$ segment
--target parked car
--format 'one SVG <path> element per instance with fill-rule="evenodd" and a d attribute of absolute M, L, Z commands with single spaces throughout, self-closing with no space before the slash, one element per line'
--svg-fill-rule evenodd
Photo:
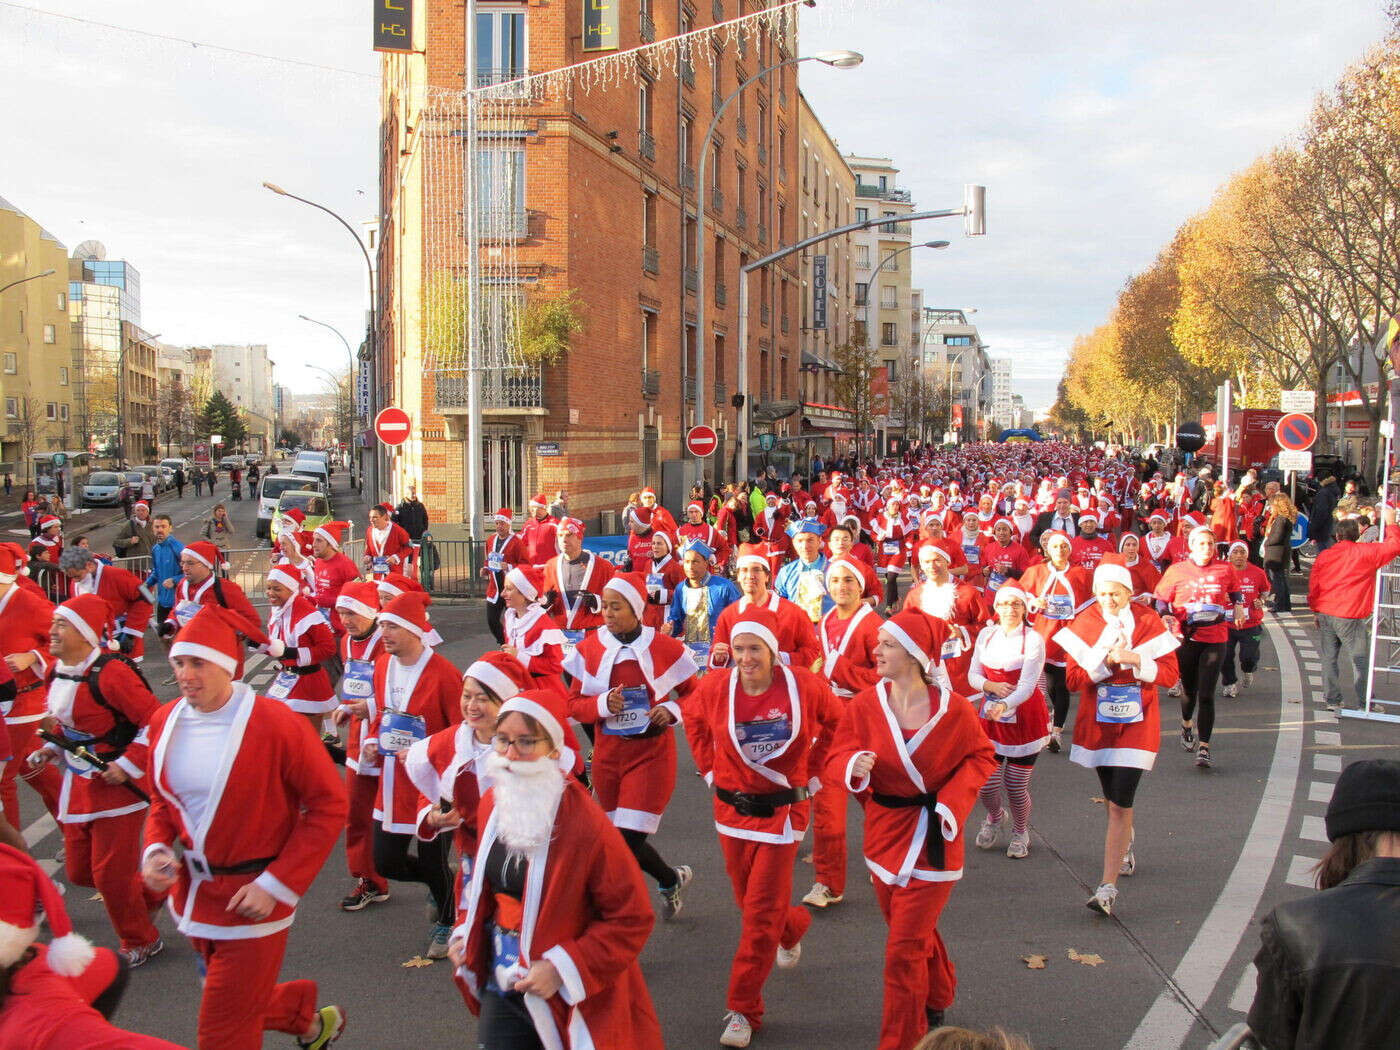
<path fill-rule="evenodd" d="M 91 473 L 83 488 L 83 506 L 119 506 L 122 501 L 122 493 L 127 481 L 122 474 L 111 471 L 97 471 Z"/>
<path fill-rule="evenodd" d="M 229 455 L 220 459 L 217 469 L 226 472 L 235 468 L 242 469 L 245 467 L 244 457 L 237 455 Z"/>
<path fill-rule="evenodd" d="M 325 490 L 319 481 L 309 476 L 277 473 L 265 475 L 261 480 L 259 488 L 259 496 L 256 529 L 256 536 L 261 539 L 271 536 L 270 526 L 281 495 L 285 492 L 303 490 L 325 494 Z"/>
<path fill-rule="evenodd" d="M 191 461 L 187 459 L 179 457 L 162 459 L 159 465 L 164 468 L 169 468 L 172 473 L 178 469 L 183 470 L 187 476 L 190 474 L 192 467 Z"/>
<path fill-rule="evenodd" d="M 139 500 L 142 495 L 142 491 L 146 476 L 143 472 L 135 469 L 129 469 L 121 473 L 125 480 L 126 487 L 129 491 L 133 500 Z"/>
<path fill-rule="evenodd" d="M 321 492 L 308 489 L 286 490 L 279 496 L 276 509 L 270 524 L 271 543 L 276 546 L 278 524 L 284 511 L 298 507 L 305 515 L 303 530 L 312 531 L 332 519 L 331 506 L 329 497 Z"/>
<path fill-rule="evenodd" d="M 157 495 L 168 487 L 166 476 L 159 466 L 147 465 L 135 465 L 131 469 L 140 472 L 153 480 Z"/>

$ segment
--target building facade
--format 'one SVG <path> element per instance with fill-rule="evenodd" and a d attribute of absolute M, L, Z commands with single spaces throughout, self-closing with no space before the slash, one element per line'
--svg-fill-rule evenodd
<path fill-rule="evenodd" d="M 970 322 L 965 310 L 925 306 L 924 311 L 924 331 L 921 358 L 927 374 L 944 384 L 951 417 L 947 440 L 972 441 L 984 439 L 994 427 L 994 388 L 993 367 L 976 325 Z"/>
<path fill-rule="evenodd" d="M 1012 385 L 1012 360 L 1006 357 L 994 357 L 990 359 L 992 378 L 992 396 L 993 400 L 992 417 L 995 426 L 1002 429 L 1015 427 Z"/>
<path fill-rule="evenodd" d="M 242 345 L 216 345 L 210 347 L 212 379 L 215 389 L 223 391 L 235 408 L 243 411 L 248 432 L 246 447 L 248 451 L 269 454 L 275 443 L 275 420 L 273 362 L 269 359 L 267 346 L 262 344 Z"/>

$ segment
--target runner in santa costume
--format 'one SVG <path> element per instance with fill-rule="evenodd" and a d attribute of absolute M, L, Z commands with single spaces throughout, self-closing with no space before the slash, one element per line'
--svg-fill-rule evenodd
<path fill-rule="evenodd" d="M 1022 542 L 1016 534 L 1015 527 L 1009 518 L 1001 517 L 993 521 L 991 537 L 983 541 L 981 548 L 981 563 L 986 574 L 984 582 L 984 600 L 990 606 L 998 589 L 1009 580 L 1018 580 L 1030 564 L 1029 556 Z"/>
<path fill-rule="evenodd" d="M 1170 520 L 1167 514 L 1160 511 L 1154 511 L 1148 517 L 1149 531 L 1142 536 L 1142 544 L 1147 558 L 1159 572 L 1164 571 L 1167 566 L 1179 559 L 1175 556 L 1177 548 L 1184 546 L 1167 529 Z"/>
<path fill-rule="evenodd" d="M 677 529 L 677 523 L 668 510 L 659 505 L 657 495 L 653 488 L 648 487 L 641 490 L 639 513 L 643 521 L 649 524 L 655 531 L 664 531 L 675 536 Z"/>
<path fill-rule="evenodd" d="M 543 570 L 547 562 L 558 553 L 557 522 L 548 515 L 548 499 L 542 494 L 536 494 L 528 505 L 528 519 L 521 530 L 521 540 L 527 562 L 537 568 Z"/>
<path fill-rule="evenodd" d="M 1109 563 L 1097 568 L 1093 580 L 1094 602 L 1054 636 L 1068 660 L 1066 677 L 1070 688 L 1081 694 L 1070 761 L 1096 770 L 1108 813 L 1101 883 L 1087 905 L 1108 916 L 1117 898 L 1117 876 L 1133 874 L 1137 868 L 1133 846 L 1133 809 L 1135 793 L 1143 772 L 1153 768 L 1161 735 L 1158 686 L 1169 686 L 1178 679 L 1177 650 L 1180 644 L 1155 612 L 1132 601 L 1132 578 L 1124 566 Z"/>
<path fill-rule="evenodd" d="M 579 519 L 567 518 L 559 522 L 558 533 L 560 552 L 549 560 L 544 570 L 543 583 L 546 609 L 561 629 L 572 632 L 596 629 L 602 622 L 600 609 L 603 587 L 613 574 L 613 567 L 607 560 L 582 548 L 585 527 Z"/>
<path fill-rule="evenodd" d="M 647 627 L 660 628 L 664 624 L 666 613 L 676 589 L 685 582 L 685 572 L 680 560 L 674 554 L 672 536 L 663 532 L 653 533 L 651 556 L 645 568 L 639 566 L 634 570 L 644 576 L 646 585 L 646 604 L 643 621 Z"/>
<path fill-rule="evenodd" d="M 430 958 L 444 958 L 455 913 L 449 866 L 449 841 L 418 842 L 416 857 L 409 853 L 419 822 L 417 790 L 402 769 L 404 754 L 416 742 L 460 722 L 461 673 L 433 648 L 442 641 L 428 620 L 428 595 L 407 593 L 388 601 L 377 617 L 386 656 L 376 662 L 369 734 L 360 756 L 376 758 L 383 764 L 374 811 L 374 869 L 385 879 L 425 883 L 437 910 L 426 954 Z"/>
<path fill-rule="evenodd" d="M 108 949 L 95 947 L 73 931 L 60 892 L 32 858 L 16 848 L 0 845 L 0 1050 L 183 1050 L 174 1043 L 117 1029 L 107 1020 L 119 1004 L 126 980 L 116 956 Z M 54 940 L 47 946 L 36 943 L 42 919 L 54 933 Z"/>
<path fill-rule="evenodd" d="M 1263 618 L 1265 608 L 1264 597 L 1272 591 L 1267 574 L 1259 567 L 1249 561 L 1249 546 L 1238 539 L 1230 545 L 1228 553 L 1229 561 L 1239 577 L 1242 602 L 1246 611 L 1245 623 L 1231 629 L 1222 666 L 1223 695 L 1229 698 L 1237 697 L 1241 687 L 1247 689 L 1251 686 L 1259 660 Z M 1237 653 L 1239 661 L 1238 674 L 1236 666 Z"/>
<path fill-rule="evenodd" d="M 1030 597 L 1029 608 L 1032 626 L 1046 643 L 1046 684 L 1052 707 L 1051 738 L 1048 745 L 1050 751 L 1058 753 L 1062 750 L 1062 731 L 1068 715 L 1071 692 L 1065 681 L 1065 656 L 1055 635 L 1093 602 L 1092 575 L 1070 562 L 1072 546 L 1069 536 L 1057 530 L 1049 530 L 1041 539 L 1048 559 L 1029 567 L 1021 578 L 1020 586 Z"/>
<path fill-rule="evenodd" d="M 141 663 L 144 653 L 144 634 L 153 613 L 153 596 L 144 586 L 141 578 L 123 568 L 103 563 L 91 550 L 81 547 L 66 548 L 60 559 L 60 567 L 69 580 L 71 596 L 94 594 L 104 599 L 110 608 L 117 627 L 116 640 L 122 653 L 137 663 Z"/>
<path fill-rule="evenodd" d="M 1018 860 L 1028 856 L 1031 803 L 1029 784 L 1035 760 L 1049 740 L 1049 720 L 1044 695 L 1039 685 L 1045 662 L 1045 641 L 1027 624 L 1029 596 L 1013 581 L 999 587 L 993 602 L 998 621 L 982 629 L 977 638 L 968 675 L 974 694 L 969 697 L 980 715 L 981 725 L 996 750 L 997 766 L 978 795 L 988 813 L 975 840 L 980 849 L 992 849 L 998 842 L 1003 817 L 1002 794 L 1004 789 L 1012 816 L 1012 830 L 1006 856 Z"/>
<path fill-rule="evenodd" d="M 916 610 L 944 621 L 948 628 L 938 663 L 938 673 L 947 675 L 953 689 L 961 695 L 968 695 L 972 690 L 967 681 L 973 644 L 979 631 L 989 618 L 989 611 L 979 589 L 952 576 L 947 553 L 941 546 L 929 545 L 920 550 L 920 567 L 925 578 L 908 593 L 902 606 L 905 611 Z"/>
<path fill-rule="evenodd" d="M 697 668 L 685 644 L 642 624 L 646 586 L 640 573 L 616 575 L 605 584 L 603 599 L 604 628 L 589 635 L 565 658 L 564 669 L 571 677 L 570 715 L 583 725 L 597 725 L 590 777 L 594 794 L 609 819 L 617 826 L 643 871 L 657 881 L 667 920 L 674 918 L 682 908 L 681 892 L 693 876 L 691 867 L 669 865 L 647 839 L 656 832 L 675 787 L 677 752 L 672 726 L 681 721 L 681 705 L 694 686 Z"/>
<path fill-rule="evenodd" d="M 1125 532 L 1120 536 L 1117 555 L 1106 555 L 1103 561 L 1121 564 L 1128 568 L 1134 584 L 1134 601 L 1151 604 L 1152 600 L 1152 593 L 1160 579 L 1161 575 L 1152 562 L 1142 555 L 1142 537 L 1133 532 Z"/>
<path fill-rule="evenodd" d="M 893 611 L 898 601 L 898 577 L 907 564 L 906 536 L 898 499 L 893 498 L 887 501 L 885 510 L 873 520 L 868 530 L 874 544 L 877 569 L 884 579 L 884 604 L 887 611 Z"/>
<path fill-rule="evenodd" d="M 304 530 L 306 514 L 300 508 L 292 507 L 281 511 L 278 521 L 277 536 L 277 550 L 273 558 L 274 564 L 286 561 L 298 564 L 308 560 L 312 556 L 311 541 L 311 533 Z"/>
<path fill-rule="evenodd" d="M 826 680 L 804 668 L 781 665 L 777 619 L 769 610 L 759 607 L 746 609 L 734 624 L 731 640 L 735 665 L 732 670 L 707 674 L 687 702 L 685 728 L 698 771 L 715 790 L 713 809 L 725 864 L 741 914 L 741 932 L 728 983 L 726 1027 L 720 1041 L 724 1046 L 747 1046 L 764 1013 L 763 986 L 774 964 L 786 969 L 797 965 L 801 940 L 811 923 L 811 913 L 791 902 L 794 860 L 809 819 L 808 795 L 819 783 L 821 761 L 840 712 Z"/>
<path fill-rule="evenodd" d="M 487 627 L 499 645 L 505 638 L 501 622 L 505 607 L 501 593 L 506 572 L 525 561 L 526 553 L 521 536 L 512 531 L 513 518 L 510 508 L 502 507 L 494 515 L 495 531 L 488 537 L 485 562 L 481 572 L 486 581 Z"/>
<path fill-rule="evenodd" d="M 234 677 L 248 624 L 237 614 L 224 608 L 204 608 L 178 633 L 169 653 L 182 697 L 156 710 L 149 725 L 151 807 L 146 822 L 142 873 L 149 892 L 170 895 L 170 911 L 198 954 L 204 978 L 198 1026 L 198 1050 L 257 1050 L 266 1029 L 296 1034 L 301 1046 L 318 1050 L 338 1038 L 346 1022 L 339 1006 L 316 1008 L 317 986 L 312 980 L 277 981 L 297 903 L 316 878 L 344 823 L 346 800 L 340 779 L 315 732 L 283 703 L 258 696 Z M 258 630 L 252 640 L 267 642 Z"/>
<path fill-rule="evenodd" d="M 365 533 L 364 550 L 361 561 L 363 570 L 372 578 L 377 579 L 393 571 L 404 573 L 411 563 L 413 549 L 411 538 L 401 526 L 390 520 L 394 509 L 386 503 L 371 508 L 369 512 L 369 527 Z"/>
<path fill-rule="evenodd" d="M 832 745 L 826 771 L 864 802 L 864 855 L 887 928 L 880 1050 L 908 1050 L 931 1027 L 939 1027 L 956 991 L 956 972 L 938 930 L 938 920 L 956 882 L 962 875 L 965 827 L 978 793 L 995 767 L 993 748 L 980 727 L 973 706 L 943 684 L 934 684 L 936 666 L 948 630 L 943 622 L 913 609 L 897 614 L 882 626 L 874 660 L 882 680 L 849 701 Z"/>
<path fill-rule="evenodd" d="M 720 615 L 715 627 L 711 664 L 716 667 L 726 667 L 729 662 L 729 646 L 731 630 L 737 619 L 752 606 L 765 607 L 777 619 L 780 660 L 784 663 L 811 669 L 821 657 L 821 651 L 812 622 L 801 608 L 769 589 L 771 573 L 768 561 L 757 544 L 742 545 L 736 564 L 736 574 L 741 594 L 740 600 L 727 607 Z"/>
<path fill-rule="evenodd" d="M 397 573 L 391 573 L 377 581 L 373 581 L 381 608 L 394 598 L 406 593 L 426 594 L 425 588 L 416 580 Z"/>
<path fill-rule="evenodd" d="M 1099 531 L 1100 520 L 1096 514 L 1088 510 L 1079 517 L 1080 534 L 1071 540 L 1071 564 L 1081 567 L 1091 573 L 1104 556 L 1114 550 L 1112 540 Z"/>
<path fill-rule="evenodd" d="M 478 1022 L 477 1041 L 480 1046 L 581 1050 L 608 1048 L 660 1050 L 665 1043 L 637 959 L 655 923 L 641 874 L 618 832 L 581 784 L 568 775 L 564 755 L 568 733 L 563 697 L 533 690 L 510 698 L 502 705 L 486 770 L 492 782 L 478 809 L 480 835 L 461 926 L 454 931 L 451 949 L 458 986 Z"/>
<path fill-rule="evenodd" d="M 709 666 L 717 622 L 723 610 L 740 599 L 740 592 L 733 582 L 711 571 L 716 552 L 701 541 L 693 540 L 688 542 L 682 555 L 682 564 L 685 575 L 684 582 L 675 588 L 664 631 L 685 644 L 690 651 L 693 660 L 702 671 Z"/>
<path fill-rule="evenodd" d="M 216 606 L 228 609 L 244 618 L 252 632 L 262 635 L 261 619 L 239 585 L 230 580 L 220 578 L 216 570 L 222 565 L 220 550 L 211 542 L 201 541 L 185 546 L 180 556 L 182 578 L 176 586 L 172 613 L 161 629 L 166 636 L 173 636 L 177 630 L 187 625 L 204 606 Z M 239 669 L 241 674 L 242 660 L 240 656 Z"/>
<path fill-rule="evenodd" d="M 35 746 L 35 734 L 45 714 L 45 677 L 50 662 L 49 629 L 55 608 L 42 593 L 24 585 L 25 554 L 10 543 L 0 546 L 0 654 L 14 679 L 15 695 L 4 716 L 8 741 L 5 749 L 17 760 L 6 762 L 0 772 L 0 798 L 6 820 L 13 828 L 22 828 L 16 780 L 18 774 L 39 793 L 50 814 L 57 813 L 60 776 L 49 766 L 19 768 Z"/>
<path fill-rule="evenodd" d="M 530 688 L 554 690 L 562 695 L 568 693 L 562 679 L 565 636 L 541 604 L 543 593 L 543 573 L 532 566 L 518 565 L 507 572 L 503 587 L 503 600 L 506 606 L 503 622 L 505 641 L 502 650 L 520 661 L 530 674 L 534 683 Z"/>
<path fill-rule="evenodd" d="M 63 548 L 62 535 L 62 520 L 50 514 L 39 518 L 39 532 L 31 542 L 28 553 L 30 559 L 37 562 L 45 563 L 57 568 Z"/>
<path fill-rule="evenodd" d="M 417 837 L 430 842 L 449 831 L 461 863 L 456 894 L 459 908 L 466 906 L 466 887 L 471 878 L 478 840 L 477 813 L 481 797 L 490 783 L 485 761 L 493 752 L 492 744 L 501 705 L 509 698 L 533 687 L 532 679 L 521 663 L 503 652 L 489 652 L 469 666 L 463 677 L 460 698 L 462 721 L 414 744 L 404 756 L 402 767 L 419 793 Z"/>
<path fill-rule="evenodd" d="M 882 619 L 863 599 L 867 571 L 855 559 L 836 559 L 826 569 L 826 588 L 834 604 L 818 626 L 818 634 L 824 652 L 820 672 L 841 704 L 878 680 L 874 665 L 874 652 Z M 846 831 L 847 794 L 841 781 L 824 777 L 813 803 L 814 847 L 814 885 L 803 899 L 803 903 L 822 908 L 843 901 L 847 866 Z"/>
<path fill-rule="evenodd" d="M 279 674 L 267 688 L 267 696 L 283 702 L 292 710 L 307 716 L 312 726 L 319 731 L 323 717 L 339 705 L 324 665 L 338 654 L 336 638 L 324 615 L 301 590 L 302 578 L 289 566 L 275 566 L 267 574 L 265 588 L 270 604 L 266 634 L 269 640 L 265 650 L 272 658 Z"/>
<path fill-rule="evenodd" d="M 704 520 L 704 509 L 699 502 L 691 501 L 686 508 L 686 521 L 680 525 L 677 534 L 682 549 L 689 540 L 699 540 L 715 552 L 716 564 L 724 565 L 728 562 L 731 546 L 725 534 Z"/>
<path fill-rule="evenodd" d="M 342 910 L 359 911 L 371 904 L 389 900 L 388 881 L 375 870 L 373 851 L 374 808 L 381 768 L 377 758 L 363 755 L 364 744 L 368 740 L 374 693 L 374 674 L 377 661 L 385 655 L 377 619 L 379 611 L 377 586 L 371 581 L 358 581 L 345 584 L 336 600 L 336 612 L 344 629 L 339 642 L 339 654 L 344 670 L 338 686 L 339 704 L 332 719 L 339 725 L 348 723 L 345 760 L 348 803 L 345 838 L 346 863 L 357 885 L 339 902 Z"/>
<path fill-rule="evenodd" d="M 145 819 L 146 725 L 160 704 L 137 671 L 108 648 L 114 627 L 107 602 L 95 595 L 82 595 L 56 607 L 50 630 L 50 649 L 55 661 L 48 672 L 47 711 L 54 724 L 51 732 L 75 746 L 82 745 L 108 767 L 104 771 L 49 741 L 26 757 L 31 766 L 52 762 L 64 770 L 57 817 L 63 832 L 67 875 L 72 884 L 97 888 L 120 942 L 121 955 L 129 965 L 140 966 L 164 947 L 149 914 L 159 906 L 162 897 L 144 892 L 140 877 L 142 825 Z"/>
<path fill-rule="evenodd" d="M 332 627 L 338 633 L 338 621 L 334 613 L 335 601 L 345 583 L 360 579 L 360 573 L 354 564 L 341 550 L 350 523 L 342 521 L 330 521 L 315 529 L 312 536 L 313 559 L 310 568 L 314 601 Z"/>
<path fill-rule="evenodd" d="M 863 598 L 872 608 L 879 604 L 882 592 L 879 576 L 875 570 L 874 557 L 868 545 L 855 541 L 860 532 L 858 520 L 853 515 L 827 531 L 826 537 L 829 562 L 846 558 L 859 562 L 862 568 L 864 580 Z"/>

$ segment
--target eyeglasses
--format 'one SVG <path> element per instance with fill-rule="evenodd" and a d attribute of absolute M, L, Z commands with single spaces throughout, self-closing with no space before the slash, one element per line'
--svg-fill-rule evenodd
<path fill-rule="evenodd" d="M 496 752 L 504 754 L 513 746 L 519 754 L 524 754 L 532 753 L 543 742 L 543 738 L 525 736 L 513 738 L 499 733 L 492 738 L 492 743 Z"/>

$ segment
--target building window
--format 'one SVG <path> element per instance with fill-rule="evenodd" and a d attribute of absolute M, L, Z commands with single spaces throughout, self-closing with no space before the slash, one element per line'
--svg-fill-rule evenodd
<path fill-rule="evenodd" d="M 943 341 L 944 345 L 949 346 L 968 346 L 972 345 L 971 337 L 966 335 L 945 335 Z"/>
<path fill-rule="evenodd" d="M 855 221 L 859 223 L 867 222 L 869 219 L 869 209 L 864 207 L 857 207 L 855 210 Z"/>
<path fill-rule="evenodd" d="M 527 213 L 525 207 L 525 151 L 521 149 L 477 149 L 475 156 L 475 170 L 478 214 L 481 231 L 487 236 L 502 233 L 512 236 L 523 236 L 526 231 Z"/>
<path fill-rule="evenodd" d="M 23 309 L 18 310 L 18 331 L 22 333 L 25 331 L 25 315 Z"/>
<path fill-rule="evenodd" d="M 65 292 L 58 292 L 56 298 L 57 309 L 62 310 L 67 310 L 67 298 Z"/>
<path fill-rule="evenodd" d="M 66 367 L 60 367 L 59 372 L 59 385 L 64 386 L 69 386 L 69 369 Z"/>
<path fill-rule="evenodd" d="M 6 417 L 10 419 L 18 418 L 18 399 L 14 397 L 7 397 L 5 400 Z"/>
<path fill-rule="evenodd" d="M 45 324 L 43 327 L 43 341 L 45 344 L 52 345 L 56 343 L 56 327 L 52 324 Z"/>
<path fill-rule="evenodd" d="M 656 324 L 656 316 L 653 311 L 642 309 L 641 349 L 641 366 L 644 371 L 648 369 L 654 358 L 654 344 Z"/>
<path fill-rule="evenodd" d="M 713 361 L 714 375 L 714 380 L 717 385 L 723 385 L 725 381 L 726 371 L 725 346 L 725 335 L 714 333 L 714 357 Z"/>
<path fill-rule="evenodd" d="M 644 191 L 644 223 L 643 227 L 644 239 L 644 247 L 654 249 L 657 243 L 656 234 L 657 225 L 656 206 L 656 194 Z"/>
<path fill-rule="evenodd" d="M 57 404 L 52 402 L 46 403 L 45 412 L 46 421 L 57 421 Z"/>
<path fill-rule="evenodd" d="M 881 298 L 880 305 L 881 309 L 897 309 L 897 290 L 895 286 L 884 285 L 881 289 Z"/>
<path fill-rule="evenodd" d="M 888 191 L 888 181 L 887 177 L 882 175 L 878 179 L 879 190 L 883 193 Z"/>
<path fill-rule="evenodd" d="M 898 250 L 892 250 L 883 257 L 881 269 L 888 272 L 895 272 L 899 271 Z"/>
<path fill-rule="evenodd" d="M 17 357 L 15 353 L 11 352 L 5 352 L 3 356 L 3 369 L 5 374 L 17 374 Z"/>
<path fill-rule="evenodd" d="M 868 298 L 869 284 L 865 282 L 857 282 L 855 286 L 855 307 L 865 307 L 868 303 Z"/>
<path fill-rule="evenodd" d="M 639 80 L 639 104 L 638 113 L 640 149 L 641 154 L 648 159 L 654 159 L 654 142 L 652 138 L 652 83 L 643 75 Z"/>
<path fill-rule="evenodd" d="M 868 245 L 855 245 L 855 266 L 862 268 L 869 268 L 870 264 L 870 249 Z"/>
<path fill-rule="evenodd" d="M 897 362 L 893 360 L 888 360 L 884 362 L 887 382 L 897 382 Z"/>
<path fill-rule="evenodd" d="M 898 337 L 897 333 L 898 329 L 897 323 L 893 322 L 883 322 L 881 326 L 882 330 L 882 345 L 887 346 L 892 346 L 897 345 Z"/>
<path fill-rule="evenodd" d="M 63 403 L 59 407 L 60 420 L 64 422 L 68 422 L 70 418 L 70 407 L 67 403 Z"/>
<path fill-rule="evenodd" d="M 494 7 L 484 7 L 476 13 L 476 73 L 478 87 L 517 79 L 526 75 L 526 16 L 523 4 Z"/>

